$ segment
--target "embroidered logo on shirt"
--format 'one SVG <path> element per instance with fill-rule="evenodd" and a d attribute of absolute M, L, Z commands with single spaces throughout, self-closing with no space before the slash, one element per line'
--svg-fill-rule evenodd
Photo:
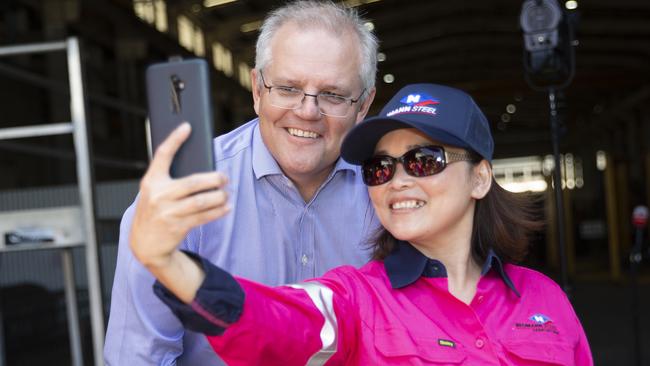
<path fill-rule="evenodd" d="M 544 324 L 552 320 L 546 316 L 538 313 L 531 316 L 529 319 L 539 324 Z"/>
<path fill-rule="evenodd" d="M 455 342 L 454 342 L 450 340 L 442 339 L 438 339 L 438 344 L 441 346 L 453 348 L 455 348 Z"/>
<path fill-rule="evenodd" d="M 547 332 L 555 334 L 560 334 L 557 328 L 553 323 L 552 319 L 545 315 L 540 313 L 536 313 L 529 317 L 527 322 L 516 323 L 513 329 L 524 330 L 528 329 L 534 332 Z"/>

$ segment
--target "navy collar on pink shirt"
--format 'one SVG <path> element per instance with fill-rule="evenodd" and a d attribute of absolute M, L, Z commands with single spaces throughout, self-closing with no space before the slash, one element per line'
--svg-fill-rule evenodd
<path fill-rule="evenodd" d="M 385 258 L 384 264 L 392 287 L 396 289 L 407 286 L 415 282 L 420 276 L 431 278 L 443 278 L 448 276 L 445 267 L 440 261 L 428 258 L 409 243 L 404 241 L 398 241 L 396 246 L 392 252 Z M 504 282 L 516 295 L 520 297 L 519 293 L 504 269 L 502 261 L 491 248 L 482 267 L 481 276 L 485 275 L 491 270 L 496 270 Z"/>

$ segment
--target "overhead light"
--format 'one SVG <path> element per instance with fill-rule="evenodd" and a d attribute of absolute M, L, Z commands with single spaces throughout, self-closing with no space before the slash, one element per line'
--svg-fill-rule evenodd
<path fill-rule="evenodd" d="M 203 4 L 206 8 L 218 6 L 233 2 L 237 1 L 235 0 L 204 0 Z"/>
<path fill-rule="evenodd" d="M 565 5 L 566 9 L 570 10 L 574 10 L 577 9 L 578 5 L 578 2 L 574 0 L 568 0 L 570 1 L 566 1 Z"/>
<path fill-rule="evenodd" d="M 599 150 L 598 150 L 596 154 L 596 164 L 597 168 L 599 171 L 603 171 L 606 169 L 607 165 L 607 155 L 605 151 Z"/>
<path fill-rule="evenodd" d="M 258 21 L 253 21 L 248 23 L 242 24 L 240 27 L 241 32 L 246 33 L 258 30 L 261 26 L 263 22 L 261 21 L 263 20 L 256 20 Z"/>
<path fill-rule="evenodd" d="M 364 22 L 364 27 L 365 26 L 367 30 L 372 32 L 375 28 L 374 23 L 370 21 L 369 21 L 365 23 Z"/>
<path fill-rule="evenodd" d="M 385 74 L 383 77 L 383 81 L 388 84 L 393 83 L 395 80 L 395 78 L 393 74 Z"/>
<path fill-rule="evenodd" d="M 506 109 L 507 113 L 512 114 L 514 114 L 516 111 L 516 106 L 513 104 L 508 104 L 506 107 Z"/>

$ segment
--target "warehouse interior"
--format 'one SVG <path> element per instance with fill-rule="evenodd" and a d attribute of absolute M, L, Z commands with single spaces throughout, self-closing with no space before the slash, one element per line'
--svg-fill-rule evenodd
<path fill-rule="evenodd" d="M 250 89 L 250 71 L 254 64 L 254 48 L 258 29 L 266 13 L 283 1 L 241 0 L 2 0 L 0 4 L 0 169 L 0 224 L 5 242 L 0 245 L 0 365 L 73 364 L 100 364 L 98 354 L 108 314 L 121 215 L 133 201 L 149 159 L 145 83 L 145 67 L 173 56 L 205 58 L 209 62 L 215 134 L 225 133 L 255 117 Z M 552 277 L 566 290 L 587 333 L 596 365 L 650 365 L 650 344 L 650 274 L 649 228 L 632 225 L 633 208 L 648 204 L 650 187 L 650 2 L 644 0 L 557 1 L 571 30 L 563 61 L 570 65 L 565 85 L 551 88 L 531 80 L 521 23 L 522 1 L 344 0 L 345 5 L 357 8 L 379 39 L 377 94 L 369 114 L 374 115 L 402 85 L 419 81 L 446 84 L 465 90 L 475 98 L 490 121 L 496 144 L 494 170 L 498 182 L 515 192 L 531 192 L 540 199 L 548 226 L 536 239 L 525 264 Z M 80 218 L 63 246 L 49 243 L 10 244 L 7 233 L 19 225 L 41 228 L 69 218 Z M 559 161 L 562 189 L 556 190 L 552 176 Z M 629 258 L 637 242 L 641 249 L 637 263 Z M 77 118 L 83 118 L 86 131 L 76 128 Z M 560 152 L 557 161 L 553 154 L 554 142 Z M 49 125 L 40 134 L 32 127 Z"/>

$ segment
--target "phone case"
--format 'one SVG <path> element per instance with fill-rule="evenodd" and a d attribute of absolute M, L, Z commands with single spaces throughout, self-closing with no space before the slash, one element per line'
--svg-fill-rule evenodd
<path fill-rule="evenodd" d="M 193 128 L 191 134 L 175 155 L 170 172 L 171 176 L 175 178 L 186 176 L 194 173 L 211 171 L 215 169 L 213 147 L 213 123 L 208 66 L 206 61 L 202 59 L 188 59 L 154 64 L 148 67 L 146 73 L 146 82 L 151 132 L 152 147 L 154 151 L 167 136 L 178 126 L 185 121 L 189 122 Z"/>

